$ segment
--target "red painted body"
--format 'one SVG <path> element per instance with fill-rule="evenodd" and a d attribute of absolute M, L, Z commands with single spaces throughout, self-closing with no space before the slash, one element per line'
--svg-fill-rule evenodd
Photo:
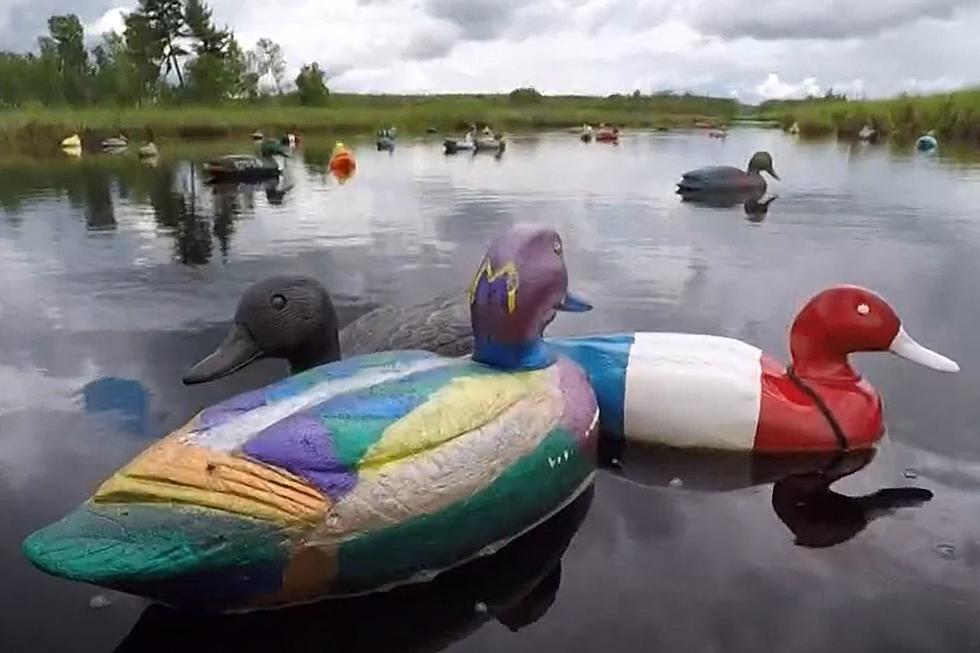
<path fill-rule="evenodd" d="M 753 448 L 755 452 L 778 453 L 801 451 L 831 451 L 839 448 L 833 429 L 810 397 L 806 394 L 787 376 L 785 366 L 764 355 L 762 359 L 760 415 Z M 821 380 L 803 379 L 811 389 L 821 397 L 846 435 L 850 449 L 868 448 L 875 445 L 884 433 L 882 401 L 875 388 L 859 377 L 855 379 Z"/>
<path fill-rule="evenodd" d="M 878 392 L 849 365 L 848 354 L 860 351 L 887 351 L 899 332 L 900 322 L 892 308 L 877 295 L 862 288 L 848 286 L 827 290 L 815 296 L 798 314 L 790 332 L 790 348 L 796 375 L 822 399 L 845 434 L 849 450 L 873 447 L 884 434 L 883 405 Z M 759 418 L 753 449 L 759 452 L 828 451 L 840 448 L 833 428 L 813 400 L 788 375 L 785 366 L 764 355 L 761 361 L 761 401 Z"/>
<path fill-rule="evenodd" d="M 329 163 L 329 167 L 332 173 L 339 177 L 345 178 L 351 176 L 356 169 L 356 162 L 353 156 L 350 152 L 345 150 L 340 152 L 332 157 Z"/>
<path fill-rule="evenodd" d="M 618 140 L 619 136 L 618 131 L 601 131 L 596 134 L 595 139 L 599 142 L 613 142 Z"/>

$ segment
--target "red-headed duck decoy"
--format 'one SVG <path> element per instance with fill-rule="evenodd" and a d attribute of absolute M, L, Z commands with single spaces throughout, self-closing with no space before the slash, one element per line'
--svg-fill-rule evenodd
<path fill-rule="evenodd" d="M 682 179 L 678 184 L 677 192 L 682 195 L 700 193 L 723 192 L 754 189 L 764 191 L 767 186 L 766 180 L 762 177 L 761 172 L 766 172 L 779 181 L 779 176 L 774 172 L 772 157 L 768 152 L 761 151 L 754 154 L 749 162 L 746 171 L 730 166 L 716 166 L 702 168 L 684 173 Z"/>
<path fill-rule="evenodd" d="M 959 372 L 959 366 L 953 361 L 918 344 L 905 331 L 894 310 L 879 295 L 858 286 L 838 286 L 820 292 L 805 305 L 793 323 L 790 334 L 791 365 L 785 366 L 748 343 L 724 337 L 674 333 L 638 333 L 549 339 L 550 345 L 579 362 L 588 373 L 599 400 L 603 432 L 629 440 L 689 448 L 750 451 L 774 453 L 868 448 L 874 446 L 885 432 L 880 394 L 851 367 L 847 355 L 857 352 L 888 351 L 908 360 L 944 372 Z"/>

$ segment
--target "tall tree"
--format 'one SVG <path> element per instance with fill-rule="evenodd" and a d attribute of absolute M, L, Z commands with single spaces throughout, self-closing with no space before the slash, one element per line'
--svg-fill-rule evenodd
<path fill-rule="evenodd" d="M 303 65 L 296 79 L 296 84 L 301 104 L 308 105 L 317 105 L 324 104 L 328 98 L 329 92 L 325 82 L 325 72 L 320 68 L 318 63 L 314 62 L 310 64 Z"/>

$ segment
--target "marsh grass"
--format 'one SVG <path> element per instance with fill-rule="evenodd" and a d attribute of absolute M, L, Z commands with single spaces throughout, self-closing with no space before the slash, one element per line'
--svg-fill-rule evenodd
<path fill-rule="evenodd" d="M 881 133 L 901 139 L 912 139 L 932 129 L 941 138 L 980 145 L 980 88 L 948 94 L 923 96 L 905 96 L 886 100 L 868 101 L 821 101 L 788 105 L 770 114 L 777 118 L 784 129 L 797 121 L 802 135 L 817 136 L 836 133 L 847 138 L 856 135 L 864 124 L 870 124 Z"/>
<path fill-rule="evenodd" d="M 273 137 L 292 129 L 300 134 L 319 133 L 369 133 L 384 125 L 394 125 L 403 133 L 423 133 L 428 129 L 443 132 L 458 132 L 471 123 L 490 124 L 496 129 L 514 131 L 559 128 L 602 122 L 630 127 L 680 127 L 705 119 L 728 121 L 735 116 L 739 107 L 733 101 L 694 96 L 543 97 L 530 101 L 517 101 L 505 95 L 451 95 L 433 96 L 333 95 L 325 107 L 309 107 L 263 102 L 207 107 L 202 106 L 137 108 L 94 107 L 84 109 L 31 107 L 0 111 L 0 149 L 36 153 L 55 152 L 62 138 L 78 132 L 87 148 L 114 134 L 123 133 L 132 141 L 144 141 L 150 132 L 157 138 L 225 138 L 246 135 L 256 128 Z"/>

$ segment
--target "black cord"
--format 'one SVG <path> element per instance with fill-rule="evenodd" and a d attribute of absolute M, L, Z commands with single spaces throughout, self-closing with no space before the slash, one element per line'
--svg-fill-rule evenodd
<path fill-rule="evenodd" d="M 820 396 L 797 375 L 792 365 L 787 367 L 787 376 L 806 394 L 812 399 L 830 426 L 837 440 L 838 445 L 841 450 L 846 451 L 849 449 L 849 442 L 842 428 L 829 408 Z"/>

